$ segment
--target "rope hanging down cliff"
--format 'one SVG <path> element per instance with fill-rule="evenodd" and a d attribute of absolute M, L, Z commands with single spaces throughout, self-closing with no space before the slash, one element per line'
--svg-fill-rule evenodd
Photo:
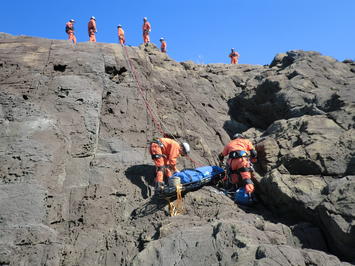
<path fill-rule="evenodd" d="M 122 44 L 122 47 L 124 51 L 124 57 L 127 65 L 132 75 L 132 76 L 136 83 L 139 93 L 141 96 L 143 100 L 147 110 L 147 112 L 154 124 L 157 129 L 162 135 L 163 136 L 168 135 L 174 138 L 175 142 L 177 140 L 172 133 L 167 130 L 164 126 L 158 115 L 154 112 L 147 99 L 144 95 L 144 90 L 145 90 L 141 84 L 139 77 L 129 57 L 128 51 L 126 46 Z M 190 156 L 186 155 L 186 156 L 193 164 L 195 168 L 198 165 Z"/>
<path fill-rule="evenodd" d="M 129 58 L 128 52 L 126 46 L 122 45 L 123 48 L 125 52 L 124 54 L 125 60 L 130 71 L 133 77 L 136 82 L 138 90 L 145 104 L 148 114 L 151 118 L 155 126 L 162 135 L 164 135 L 165 134 L 163 129 L 162 124 L 158 116 L 155 114 L 143 92 L 144 90 L 139 79 L 134 67 Z"/>

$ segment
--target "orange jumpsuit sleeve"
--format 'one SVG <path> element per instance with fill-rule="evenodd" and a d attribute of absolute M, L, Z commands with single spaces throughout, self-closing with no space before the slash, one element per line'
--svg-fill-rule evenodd
<path fill-rule="evenodd" d="M 167 164 L 172 166 L 172 167 L 176 166 L 176 161 L 180 154 L 180 145 L 175 141 L 171 139 L 163 138 L 161 139 L 159 139 L 163 142 L 165 149 L 165 155 L 167 156 L 166 161 Z"/>
<path fill-rule="evenodd" d="M 247 147 L 247 151 L 255 150 L 255 148 L 251 142 L 250 140 L 246 140 Z"/>
<path fill-rule="evenodd" d="M 224 148 L 222 152 L 223 157 L 224 156 L 227 156 L 229 154 L 230 150 L 230 148 L 231 144 L 229 142 Z"/>
<path fill-rule="evenodd" d="M 178 156 L 179 158 L 180 152 L 180 146 L 176 143 L 174 143 L 171 147 L 170 152 L 168 158 L 168 162 L 167 160 L 168 165 L 175 166 L 176 166 L 177 160 Z"/>

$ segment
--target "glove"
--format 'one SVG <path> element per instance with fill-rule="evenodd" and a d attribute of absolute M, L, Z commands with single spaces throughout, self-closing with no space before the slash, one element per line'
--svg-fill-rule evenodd
<path fill-rule="evenodd" d="M 254 191 L 254 185 L 252 184 L 247 184 L 246 183 L 245 188 L 246 193 L 253 193 Z"/>
<path fill-rule="evenodd" d="M 257 161 L 257 158 L 251 158 L 251 162 L 254 163 L 258 162 Z"/>
<path fill-rule="evenodd" d="M 156 182 L 155 189 L 158 193 L 159 192 L 163 190 L 164 190 L 165 184 L 162 182 Z"/>

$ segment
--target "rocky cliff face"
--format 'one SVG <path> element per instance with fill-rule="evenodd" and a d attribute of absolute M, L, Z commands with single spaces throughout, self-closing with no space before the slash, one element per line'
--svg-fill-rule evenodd
<path fill-rule="evenodd" d="M 355 158 L 354 122 L 355 110 L 355 63 L 350 60 L 342 63 L 314 52 L 293 51 L 276 56 L 270 66 L 177 63 L 153 47 L 127 47 L 129 58 L 144 89 L 143 93 L 165 130 L 190 143 L 193 149 L 191 157 L 200 164 L 215 164 L 216 156 L 234 132 L 243 132 L 255 142 L 259 151 L 258 190 L 262 203 L 253 209 L 240 208 L 234 202 L 214 188 L 208 187 L 185 195 L 186 215 L 168 217 L 166 203 L 152 198 L 154 170 L 147 148 L 149 140 L 160 135 L 147 113 L 122 47 L 116 44 L 80 43 L 76 46 L 66 41 L 13 36 L 0 34 L 0 265 L 290 265 L 344 265 L 355 260 Z M 194 166 L 187 159 L 179 162 L 186 167 Z"/>

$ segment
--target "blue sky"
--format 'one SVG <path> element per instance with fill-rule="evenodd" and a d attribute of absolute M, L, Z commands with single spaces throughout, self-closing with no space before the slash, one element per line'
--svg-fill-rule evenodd
<path fill-rule="evenodd" d="M 0 13 L 2 20 L 0 31 L 16 35 L 26 35 L 57 39 L 66 39 L 68 35 L 64 33 L 65 23 L 72 18 L 76 20 L 75 31 L 79 42 L 87 41 L 87 23 L 91 15 L 96 16 L 98 29 L 97 42 L 117 43 L 116 26 L 121 23 L 126 33 L 127 44 L 136 46 L 142 43 L 141 29 L 143 16 L 147 16 L 152 26 L 151 41 L 159 45 L 159 38 L 164 37 L 168 44 L 168 53 L 174 60 L 181 61 L 192 60 L 198 63 L 229 63 L 228 54 L 232 46 L 241 54 L 240 63 L 247 64 L 269 64 L 274 56 L 278 53 L 294 49 L 314 50 L 341 60 L 348 58 L 355 59 L 355 0 L 234 0 L 190 0 L 112 1 L 75 0 L 71 1 L 37 0 L 14 0 L 10 1 L 2 1 Z"/>

